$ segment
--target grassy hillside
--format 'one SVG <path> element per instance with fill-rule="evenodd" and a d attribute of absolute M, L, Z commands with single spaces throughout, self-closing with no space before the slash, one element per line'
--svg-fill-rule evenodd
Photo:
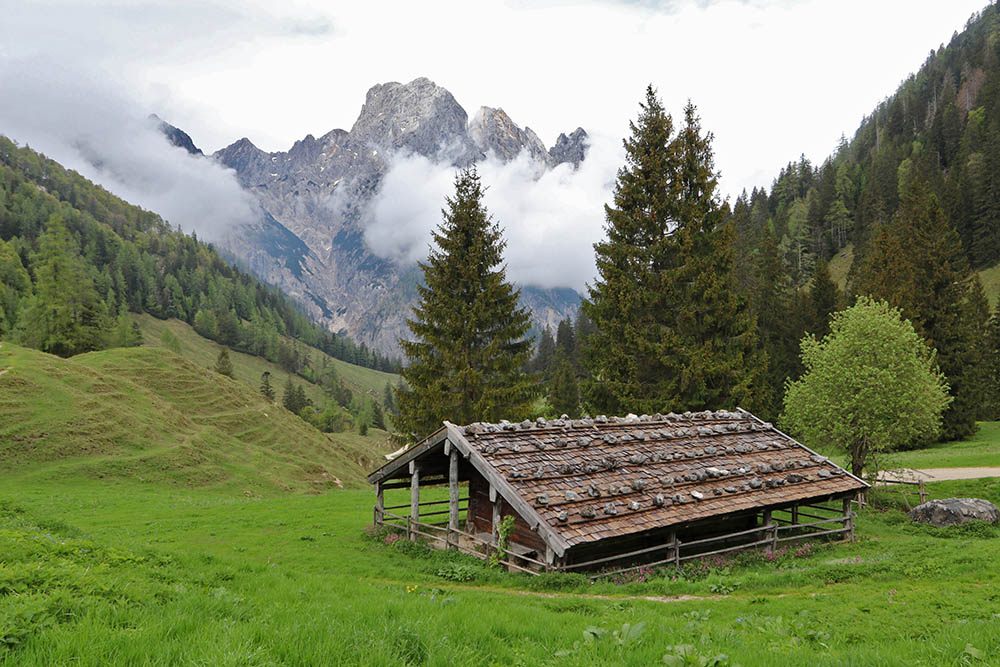
<path fill-rule="evenodd" d="M 0 469 L 6 474 L 47 479 L 77 478 L 134 479 L 155 484 L 188 487 L 219 487 L 253 496 L 284 491 L 305 492 L 363 483 L 364 475 L 390 447 L 383 432 L 372 430 L 364 439 L 355 433 L 324 435 L 283 408 L 264 399 L 256 389 L 207 370 L 162 348 L 121 348 L 64 359 L 5 343 L 0 348 L 0 383 Z"/>
<path fill-rule="evenodd" d="M 220 348 L 219 344 L 201 336 L 187 323 L 177 319 L 161 320 L 146 314 L 132 315 L 140 326 L 146 346 L 159 346 L 163 331 L 166 327 L 181 341 L 181 355 L 199 366 L 206 368 L 214 367 Z M 366 368 L 335 359 L 315 348 L 300 344 L 301 349 L 308 351 L 314 367 L 319 368 L 324 360 L 336 369 L 337 374 L 355 394 L 365 394 L 381 402 L 386 384 L 396 385 L 400 379 L 398 375 Z M 271 381 L 280 401 L 282 388 L 289 374 L 278 365 L 263 358 L 231 350 L 230 354 L 236 379 L 255 388 L 259 387 L 262 373 L 268 370 L 271 374 Z M 318 406 L 324 405 L 327 398 L 322 388 L 296 376 L 293 380 L 302 385 L 308 397 Z"/>
<path fill-rule="evenodd" d="M 854 259 L 853 244 L 848 244 L 830 260 L 829 265 L 830 276 L 833 282 L 842 290 L 846 290 L 847 276 Z"/>

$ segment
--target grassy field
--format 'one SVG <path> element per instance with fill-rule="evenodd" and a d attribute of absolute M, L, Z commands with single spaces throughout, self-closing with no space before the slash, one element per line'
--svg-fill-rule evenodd
<path fill-rule="evenodd" d="M 219 344 L 202 337 L 187 323 L 176 319 L 160 320 L 146 314 L 132 315 L 140 327 L 147 346 L 160 346 L 163 329 L 168 328 L 181 342 L 181 355 L 201 367 L 213 368 L 220 350 Z M 386 383 L 397 385 L 400 376 L 353 365 L 330 357 L 316 348 L 300 345 L 308 353 L 317 368 L 324 359 L 336 369 L 338 375 L 353 392 L 368 395 L 381 402 Z M 279 397 L 289 374 L 278 365 L 265 359 L 230 350 L 236 379 L 258 389 L 262 374 L 266 371 L 271 372 L 271 382 Z M 303 386 L 308 397 L 317 405 L 323 405 L 327 399 L 322 388 L 296 376 L 293 381 Z"/>
<path fill-rule="evenodd" d="M 934 530 L 909 525 L 899 510 L 867 511 L 860 517 L 858 542 L 814 549 L 810 555 L 715 569 L 675 580 L 665 576 L 627 585 L 589 584 L 579 576 L 531 577 L 498 573 L 455 553 L 411 554 L 363 536 L 373 497 L 368 491 L 332 491 L 320 496 L 292 496 L 252 499 L 207 491 L 165 490 L 136 484 L 95 481 L 28 483 L 10 478 L 0 481 L 0 629 L 0 664 L 358 664 L 513 665 L 662 664 L 663 655 L 691 653 L 689 664 L 794 665 L 929 665 L 996 664 L 1000 659 L 1000 592 L 995 575 L 999 529 Z M 935 495 L 974 495 L 1000 502 L 1000 481 L 932 485 Z M 696 662 L 723 655 L 719 662 Z"/>
<path fill-rule="evenodd" d="M 858 520 L 858 541 L 762 558 L 690 568 L 681 576 L 668 569 L 633 584 L 589 583 L 580 575 L 529 576 L 500 573 L 472 559 L 449 552 L 421 552 L 364 536 L 374 497 L 369 489 L 335 489 L 322 494 L 250 497 L 225 487 L 171 486 L 79 476 L 58 479 L 29 470 L 4 474 L 0 483 L 0 664 L 208 664 L 217 665 L 330 664 L 532 665 L 661 664 L 666 654 L 678 665 L 983 665 L 1000 663 L 1000 588 L 995 577 L 1000 528 L 978 525 L 944 530 L 911 525 L 888 492 L 876 509 L 865 509 Z M 1000 503 L 1000 479 L 930 484 L 932 497 L 976 496 Z"/>
<path fill-rule="evenodd" d="M 0 378 L 0 474 L 29 472 L 40 479 L 97 478 L 140 480 L 152 484 L 190 487 L 219 487 L 238 494 L 263 495 L 292 491 L 302 492 L 363 483 L 364 475 L 390 447 L 385 433 L 372 428 L 366 438 L 353 433 L 323 434 L 279 406 L 264 399 L 256 389 L 196 365 L 162 348 L 115 349 L 64 359 L 5 343 L 0 348 L 0 369 L 8 369 Z"/>
<path fill-rule="evenodd" d="M 366 536 L 374 498 L 362 479 L 388 445 L 384 435 L 327 437 L 261 397 L 257 391 L 159 348 L 132 348 L 93 353 L 65 360 L 4 343 L 0 354 L 0 446 L 0 665 L 106 664 L 293 665 L 335 664 L 522 665 L 665 664 L 712 665 L 1000 665 L 1000 585 L 995 574 L 1000 528 L 979 525 L 940 530 L 908 523 L 898 493 L 879 490 L 876 504 L 858 516 L 858 541 L 685 567 L 685 571 L 658 570 L 629 583 L 604 580 L 591 584 L 581 575 L 528 576 L 502 573 L 454 552 L 428 552 L 408 543 Z M 982 466 L 995 457 L 1000 424 L 984 424 L 977 444 L 952 443 L 908 456 Z M 974 496 L 1000 503 L 1000 479 L 929 484 L 931 497 Z M 406 489 L 389 493 L 386 504 L 405 502 Z"/>

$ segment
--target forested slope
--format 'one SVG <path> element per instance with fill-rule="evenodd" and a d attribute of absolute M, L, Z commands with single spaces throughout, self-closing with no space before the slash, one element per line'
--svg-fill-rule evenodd
<path fill-rule="evenodd" d="M 194 326 L 202 335 L 230 347 L 275 361 L 279 359 L 281 334 L 292 337 L 350 363 L 392 371 L 392 362 L 312 324 L 285 295 L 225 262 L 212 246 L 172 228 L 157 215 L 129 204 L 55 162 L 0 135 L 0 336 L 13 336 L 34 347 L 65 356 L 96 349 L 134 343 L 123 313 L 146 313 L 159 318 L 178 318 Z"/>

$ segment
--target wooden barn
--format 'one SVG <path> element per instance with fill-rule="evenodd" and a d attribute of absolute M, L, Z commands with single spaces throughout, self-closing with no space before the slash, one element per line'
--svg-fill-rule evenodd
<path fill-rule="evenodd" d="M 692 558 L 747 548 L 776 549 L 791 542 L 824 536 L 847 539 L 853 537 L 852 498 L 868 485 L 746 410 L 640 416 L 566 419 L 458 426 L 446 422 L 439 430 L 368 476 L 376 488 L 375 524 L 395 527 L 412 539 L 422 539 L 484 557 L 504 544 L 497 531 L 504 517 L 511 516 L 515 522 L 500 557 L 512 568 L 529 571 L 623 570 L 643 564 L 681 563 Z M 384 489 L 410 488 L 410 503 L 386 507 Z M 434 485 L 448 485 L 448 498 L 442 499 L 421 501 L 421 491 Z"/>

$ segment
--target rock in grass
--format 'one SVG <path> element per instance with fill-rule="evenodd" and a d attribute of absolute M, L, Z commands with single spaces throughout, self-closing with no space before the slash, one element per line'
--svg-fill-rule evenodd
<path fill-rule="evenodd" d="M 992 503 L 986 500 L 969 498 L 949 498 L 940 500 L 933 500 L 917 506 L 908 514 L 911 520 L 938 526 L 944 526 L 965 523 L 975 520 L 981 520 L 990 523 L 1000 523 L 1000 510 Z"/>

